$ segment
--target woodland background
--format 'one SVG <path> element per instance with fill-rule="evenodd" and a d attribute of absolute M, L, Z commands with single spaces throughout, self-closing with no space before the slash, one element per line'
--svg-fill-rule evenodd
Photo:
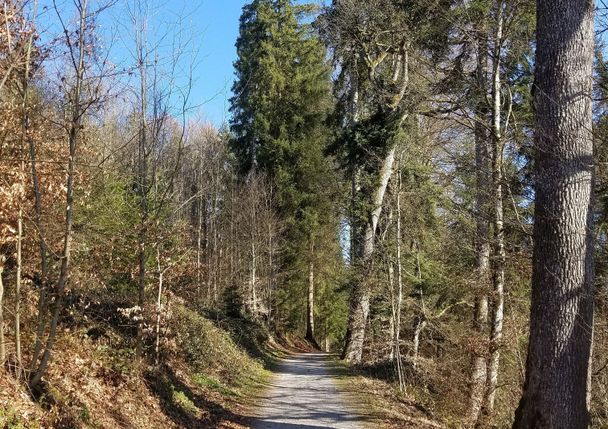
<path fill-rule="evenodd" d="M 148 16 L 162 7 L 151 0 L 105 2 L 89 0 L 47 4 L 33 0 L 5 0 L 0 15 L 0 361 L 0 419 L 6 427 L 216 427 L 264 374 L 265 344 L 304 338 L 325 350 L 337 352 L 391 392 L 392 408 L 408 407 L 449 427 L 510 427 L 524 381 L 529 318 L 534 197 L 532 84 L 534 78 L 535 2 L 528 0 L 339 0 L 330 5 L 297 5 L 288 0 L 253 0 L 242 9 L 230 122 L 219 129 L 197 118 L 190 92 L 196 42 L 182 21 L 167 22 L 167 33 L 148 27 Z M 597 6 L 594 88 L 594 134 L 596 141 L 596 302 L 591 410 L 595 427 L 608 427 L 608 320 L 605 283 L 607 175 L 605 165 L 607 67 L 603 46 L 605 8 Z M 98 18 L 112 11 L 121 17 L 131 46 L 128 65 L 108 61 L 108 34 L 98 32 Z M 50 22 L 59 30 L 52 35 L 38 31 Z"/>

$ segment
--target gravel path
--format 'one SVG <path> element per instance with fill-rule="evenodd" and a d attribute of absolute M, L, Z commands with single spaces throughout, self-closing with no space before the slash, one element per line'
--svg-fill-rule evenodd
<path fill-rule="evenodd" d="M 359 416 L 353 408 L 348 406 L 344 397 L 338 390 L 328 368 L 329 356 L 319 353 L 310 353 L 298 355 L 284 360 L 278 369 L 269 389 L 257 414 L 257 419 L 253 425 L 253 429 L 305 429 L 309 428 L 354 429 L 363 429 L 363 418 Z"/>

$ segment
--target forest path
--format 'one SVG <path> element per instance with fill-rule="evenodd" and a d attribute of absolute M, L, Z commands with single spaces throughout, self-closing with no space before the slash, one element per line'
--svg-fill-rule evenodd
<path fill-rule="evenodd" d="M 315 428 L 348 429 L 363 429 L 364 418 L 358 414 L 345 397 L 337 388 L 334 378 L 331 373 L 331 356 L 321 353 L 309 353 L 296 355 L 283 360 L 275 372 L 275 376 L 263 398 L 262 404 L 257 413 L 257 417 L 253 424 L 253 429 L 310 429 Z"/>

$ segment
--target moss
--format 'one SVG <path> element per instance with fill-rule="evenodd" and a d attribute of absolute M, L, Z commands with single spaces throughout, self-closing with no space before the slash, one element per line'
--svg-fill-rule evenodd
<path fill-rule="evenodd" d="M 183 410 L 192 415 L 196 415 L 199 410 L 191 399 L 183 392 L 179 390 L 172 390 L 172 402 Z"/>
<path fill-rule="evenodd" d="M 192 377 L 192 381 L 197 385 L 201 387 L 205 387 L 210 388 L 219 392 L 223 395 L 228 396 L 240 396 L 239 393 L 232 389 L 228 388 L 224 386 L 218 381 L 214 378 L 203 375 L 204 374 L 195 373 Z"/>
<path fill-rule="evenodd" d="M 10 408 L 0 408 L 0 428 L 5 429 L 39 429 L 40 427 L 37 423 L 29 422 L 25 419 L 18 415 L 16 411 Z"/>

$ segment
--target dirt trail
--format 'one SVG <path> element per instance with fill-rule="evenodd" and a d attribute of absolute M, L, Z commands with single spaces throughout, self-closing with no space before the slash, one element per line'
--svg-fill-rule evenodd
<path fill-rule="evenodd" d="M 284 360 L 278 369 L 269 389 L 266 393 L 253 425 L 253 429 L 297 429 L 320 428 L 343 429 L 363 429 L 364 419 L 337 389 L 329 368 L 330 362 L 328 355 L 320 353 L 299 354 Z"/>

